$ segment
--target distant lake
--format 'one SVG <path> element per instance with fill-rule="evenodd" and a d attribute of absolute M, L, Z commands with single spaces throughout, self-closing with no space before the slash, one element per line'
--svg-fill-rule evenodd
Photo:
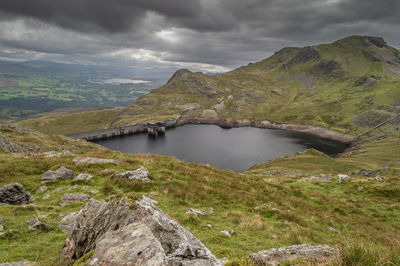
<path fill-rule="evenodd" d="M 92 83 L 103 84 L 117 84 L 115 85 L 122 84 L 135 84 L 146 83 L 150 83 L 150 81 L 140 80 L 127 79 L 115 78 L 111 78 L 113 79 L 101 80 L 89 80 L 88 82 Z"/>
<path fill-rule="evenodd" d="M 97 143 L 110 149 L 128 153 L 145 153 L 167 155 L 171 155 L 188 162 L 194 162 L 213 165 L 221 169 L 230 169 L 237 172 L 241 172 L 246 170 L 256 163 L 262 163 L 277 157 L 288 155 L 303 151 L 309 148 L 314 148 L 329 155 L 333 155 L 342 152 L 346 147 L 345 145 L 337 142 L 327 140 L 310 135 L 302 133 L 273 129 L 263 129 L 248 127 L 225 129 L 218 126 L 210 125 L 187 125 L 167 130 L 165 136 L 161 137 L 150 137 L 146 134 L 131 135 L 95 141 Z"/>

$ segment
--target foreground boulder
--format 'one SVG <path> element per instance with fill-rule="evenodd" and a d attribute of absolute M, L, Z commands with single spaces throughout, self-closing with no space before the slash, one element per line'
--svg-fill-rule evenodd
<path fill-rule="evenodd" d="M 202 243 L 185 228 L 155 206 L 158 203 L 144 196 L 140 201 L 135 202 L 133 211 L 130 201 L 123 199 L 115 203 L 109 203 L 92 200 L 79 212 L 71 234 L 65 242 L 61 256 L 64 260 L 77 259 L 95 248 L 95 252 L 86 265 L 222 265 L 215 257 Z"/>
<path fill-rule="evenodd" d="M 117 164 L 121 164 L 121 161 L 113 159 L 94 158 L 91 157 L 78 157 L 73 159 L 73 163 L 78 165 L 85 164 L 105 164 L 110 163 Z"/>
<path fill-rule="evenodd" d="M 31 196 L 30 193 L 25 190 L 21 184 L 17 183 L 12 183 L 14 184 L 11 184 L 0 187 L 0 203 L 8 204 L 13 205 L 18 205 L 27 204 L 29 201 Z"/>
<path fill-rule="evenodd" d="M 147 169 L 144 167 L 140 167 L 140 168 L 134 171 L 120 172 L 115 172 L 113 176 L 115 177 L 122 178 L 127 178 L 130 180 L 134 180 L 146 182 L 150 182 L 152 181 L 149 177 L 149 173 Z"/>
<path fill-rule="evenodd" d="M 49 170 L 45 172 L 42 176 L 41 181 L 43 182 L 47 182 L 54 181 L 58 179 L 63 179 L 74 178 L 75 174 L 73 171 L 66 168 L 62 166 L 63 167 L 61 167 L 55 171 Z"/>
<path fill-rule="evenodd" d="M 337 253 L 337 250 L 325 245 L 312 246 L 305 244 L 295 245 L 286 247 L 282 247 L 277 249 L 273 248 L 274 249 L 260 251 L 256 253 L 251 254 L 250 256 L 257 264 L 264 265 L 275 265 L 282 261 L 288 261 L 298 259 L 313 259 L 320 260 L 325 259 Z"/>

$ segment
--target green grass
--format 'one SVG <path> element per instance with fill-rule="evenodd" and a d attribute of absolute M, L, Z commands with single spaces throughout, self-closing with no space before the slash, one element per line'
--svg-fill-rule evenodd
<path fill-rule="evenodd" d="M 81 209 L 85 203 L 70 203 L 65 206 L 59 206 L 61 197 L 66 193 L 90 193 L 93 188 L 101 191 L 91 196 L 100 200 L 122 189 L 122 195 L 138 195 L 146 193 L 159 202 L 159 207 L 186 227 L 208 247 L 218 257 L 227 257 L 232 260 L 232 265 L 247 265 L 249 254 L 261 250 L 302 243 L 315 244 L 326 244 L 340 249 L 342 255 L 336 259 L 338 264 L 353 265 L 371 265 L 377 261 L 387 261 L 398 263 L 400 221 L 400 188 L 399 138 L 389 138 L 364 145 L 350 157 L 331 158 L 313 150 L 295 155 L 275 159 L 268 163 L 255 166 L 250 171 L 242 173 L 220 170 L 210 166 L 183 162 L 169 156 L 135 155 L 98 149 L 92 147 L 78 148 L 74 142 L 64 141 L 66 145 L 78 155 L 56 158 L 45 158 L 41 156 L 18 157 L 2 152 L 0 158 L 0 185 L 18 181 L 35 196 L 34 201 L 38 205 L 18 206 L 0 205 L 0 216 L 6 217 L 5 229 L 17 232 L 0 239 L 0 262 L 28 259 L 43 265 L 56 264 L 66 236 L 57 227 L 60 216 Z M 42 174 L 49 169 L 56 169 L 62 165 L 73 170 L 78 174 L 82 172 L 92 174 L 94 179 L 86 181 L 61 180 L 48 184 L 49 192 L 34 194 L 41 185 L 39 181 Z M 101 169 L 112 168 L 121 171 L 136 169 L 141 166 L 147 167 L 154 182 L 147 183 L 111 178 L 100 173 Z M 300 178 L 321 173 L 330 174 L 346 173 L 351 175 L 351 181 L 342 184 L 330 183 L 314 183 L 304 181 Z M 122 165 L 74 165 L 71 160 L 76 156 L 89 156 L 118 159 L 122 161 Z M 385 164 L 389 165 L 390 171 L 384 174 L 386 181 L 379 182 L 352 174 L 362 168 L 373 169 L 381 167 Z M 49 232 L 28 232 L 26 220 L 39 215 L 49 215 L 42 219 L 53 229 Z M 200 218 L 190 217 L 184 214 L 191 207 L 203 210 L 214 209 L 213 213 Z M 58 139 L 45 137 L 35 141 L 49 146 L 56 145 Z M 236 232 L 230 239 L 219 231 L 232 229 Z M 51 192 L 60 186 L 63 190 L 57 193 Z M 301 173 L 294 176 L 284 174 L 293 172 Z M 330 232 L 327 227 L 333 227 L 337 232 Z M 51 194 L 49 199 L 42 199 L 47 193 Z M 79 185 L 75 190 L 68 190 L 74 185 Z M 83 186 L 90 186 L 88 191 L 83 190 Z M 280 174 L 270 175 L 278 170 Z M 20 142 L 25 136 L 19 136 Z"/>

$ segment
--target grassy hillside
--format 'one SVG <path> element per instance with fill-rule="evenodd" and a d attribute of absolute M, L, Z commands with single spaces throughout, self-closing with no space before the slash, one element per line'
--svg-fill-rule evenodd
<path fill-rule="evenodd" d="M 325 244 L 341 249 L 341 255 L 327 264 L 362 265 L 388 264 L 397 266 L 400 262 L 400 204 L 400 161 L 400 144 L 397 138 L 389 138 L 364 145 L 349 157 L 332 158 L 314 150 L 276 159 L 268 163 L 258 165 L 243 174 L 220 170 L 211 166 L 182 162 L 173 157 L 127 154 L 101 149 L 96 145 L 54 136 L 49 136 L 3 128 L 0 133 L 21 145 L 44 147 L 42 151 L 69 149 L 73 154 L 49 158 L 39 153 L 28 156 L 22 156 L 0 151 L 0 186 L 19 181 L 34 197 L 32 204 L 21 206 L 0 205 L 0 216 L 6 219 L 3 223 L 6 234 L 0 236 L 0 262 L 28 259 L 42 265 L 57 265 L 59 257 L 66 235 L 56 226 L 62 215 L 81 209 L 85 203 L 69 203 L 62 206 L 60 199 L 66 193 L 87 193 L 96 199 L 102 200 L 113 194 L 130 197 L 146 193 L 159 202 L 161 209 L 181 223 L 197 236 L 218 257 L 228 257 L 233 265 L 248 265 L 248 255 L 259 250 L 302 243 L 315 244 Z M 55 169 L 64 166 L 75 171 L 92 174 L 95 178 L 87 181 L 59 180 L 49 184 L 47 192 L 36 192 L 41 185 L 40 180 L 42 174 L 49 169 Z M 111 177 L 100 172 L 104 169 L 111 168 L 121 171 L 134 170 L 141 166 L 147 167 L 154 182 L 144 183 Z M 72 159 L 80 156 L 86 156 L 117 159 L 122 161 L 122 165 L 74 165 Z M 52 228 L 49 232 L 29 232 L 26 220 L 38 216 Z M 369 170 L 386 169 L 381 175 L 387 179 L 380 181 L 355 174 L 363 167 Z M 214 209 L 213 213 L 200 218 L 184 215 L 190 207 L 203 210 Z M 302 180 L 302 178 L 321 174 L 332 175 L 332 182 L 320 183 Z M 335 174 L 351 174 L 351 180 L 340 184 L 335 183 Z M 232 229 L 236 232 L 230 239 L 219 231 Z M 91 193 L 95 188 L 99 193 Z"/>
<path fill-rule="evenodd" d="M 360 36 L 352 36 L 332 43 L 300 48 L 284 48 L 265 60 L 242 67 L 227 73 L 210 76 L 200 73 L 194 73 L 187 70 L 178 70 L 165 85 L 140 98 L 115 117 L 111 126 L 125 125 L 139 122 L 161 120 L 172 117 L 177 117 L 183 114 L 192 116 L 225 119 L 253 119 L 314 125 L 354 134 L 360 133 L 388 118 L 396 116 L 399 112 L 400 86 L 400 52 L 387 44 L 381 38 Z M 39 130 L 44 129 L 38 123 L 22 122 L 20 124 L 34 127 Z M 51 131 L 61 134 L 55 123 L 47 123 L 46 129 L 54 127 Z M 375 124 L 366 126 L 364 122 L 369 120 L 373 115 Z M 356 118 L 363 113 L 363 119 Z M 372 113 L 364 113 L 372 109 Z M 86 119 L 84 113 L 81 119 Z"/>

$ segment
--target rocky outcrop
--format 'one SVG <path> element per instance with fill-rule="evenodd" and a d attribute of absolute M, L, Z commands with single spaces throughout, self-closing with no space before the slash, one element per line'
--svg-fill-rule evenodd
<path fill-rule="evenodd" d="M 123 199 L 115 203 L 108 203 L 92 200 L 79 212 L 70 237 L 66 240 L 62 254 L 62 258 L 67 260 L 79 258 L 91 250 L 96 249 L 95 254 L 88 260 L 88 265 L 221 265 L 212 253 L 196 238 L 187 230 L 174 220 L 156 207 L 156 202 L 147 197 L 143 197 L 140 201 L 136 201 L 133 208 L 130 201 Z"/>
<path fill-rule="evenodd" d="M 140 168 L 134 171 L 120 172 L 115 172 L 113 176 L 115 177 L 122 178 L 127 178 L 130 180 L 134 180 L 146 182 L 150 182 L 152 181 L 149 177 L 149 173 L 147 169 L 144 167 L 140 167 Z"/>
<path fill-rule="evenodd" d="M 65 179 L 72 178 L 76 175 L 75 174 L 73 171 L 66 168 L 62 166 L 63 167 L 61 167 L 55 171 L 49 170 L 45 172 L 42 176 L 41 181 L 44 182 L 49 182 L 54 181 L 58 179 Z"/>
<path fill-rule="evenodd" d="M 20 205 L 27 204 L 29 201 L 31 197 L 30 193 L 25 190 L 21 184 L 17 183 L 12 183 L 14 184 L 11 184 L 0 187 L 0 203 L 14 205 Z"/>
<path fill-rule="evenodd" d="M 298 259 L 313 259 L 318 260 L 325 259 L 331 256 L 337 252 L 337 250 L 325 245 L 312 246 L 305 244 L 295 245 L 286 247 L 282 247 L 277 249 L 273 248 L 274 249 L 259 251 L 261 252 L 251 254 L 250 256 L 257 264 L 262 265 L 275 265 L 282 261 L 288 261 Z"/>
<path fill-rule="evenodd" d="M 142 223 L 133 223 L 114 231 L 105 233 L 99 240 L 96 245 L 96 251 L 95 253 L 88 262 L 87 265 L 165 265 L 166 259 L 166 255 L 161 245 L 161 244 L 151 231 L 149 227 Z"/>
<path fill-rule="evenodd" d="M 73 163 L 77 165 L 86 164 L 105 164 L 109 163 L 116 164 L 121 164 L 121 161 L 113 159 L 94 158 L 91 157 L 79 157 L 73 159 Z"/>
<path fill-rule="evenodd" d="M 77 211 L 75 212 L 70 213 L 64 217 L 63 218 L 59 223 L 58 226 L 61 230 L 63 233 L 70 234 L 72 233 L 73 226 L 77 218 L 79 212 Z"/>
<path fill-rule="evenodd" d="M 14 153 L 20 153 L 22 154 L 27 152 L 26 150 L 19 145 L 10 140 L 8 137 L 4 136 L 0 136 L 0 150 L 7 152 Z"/>

